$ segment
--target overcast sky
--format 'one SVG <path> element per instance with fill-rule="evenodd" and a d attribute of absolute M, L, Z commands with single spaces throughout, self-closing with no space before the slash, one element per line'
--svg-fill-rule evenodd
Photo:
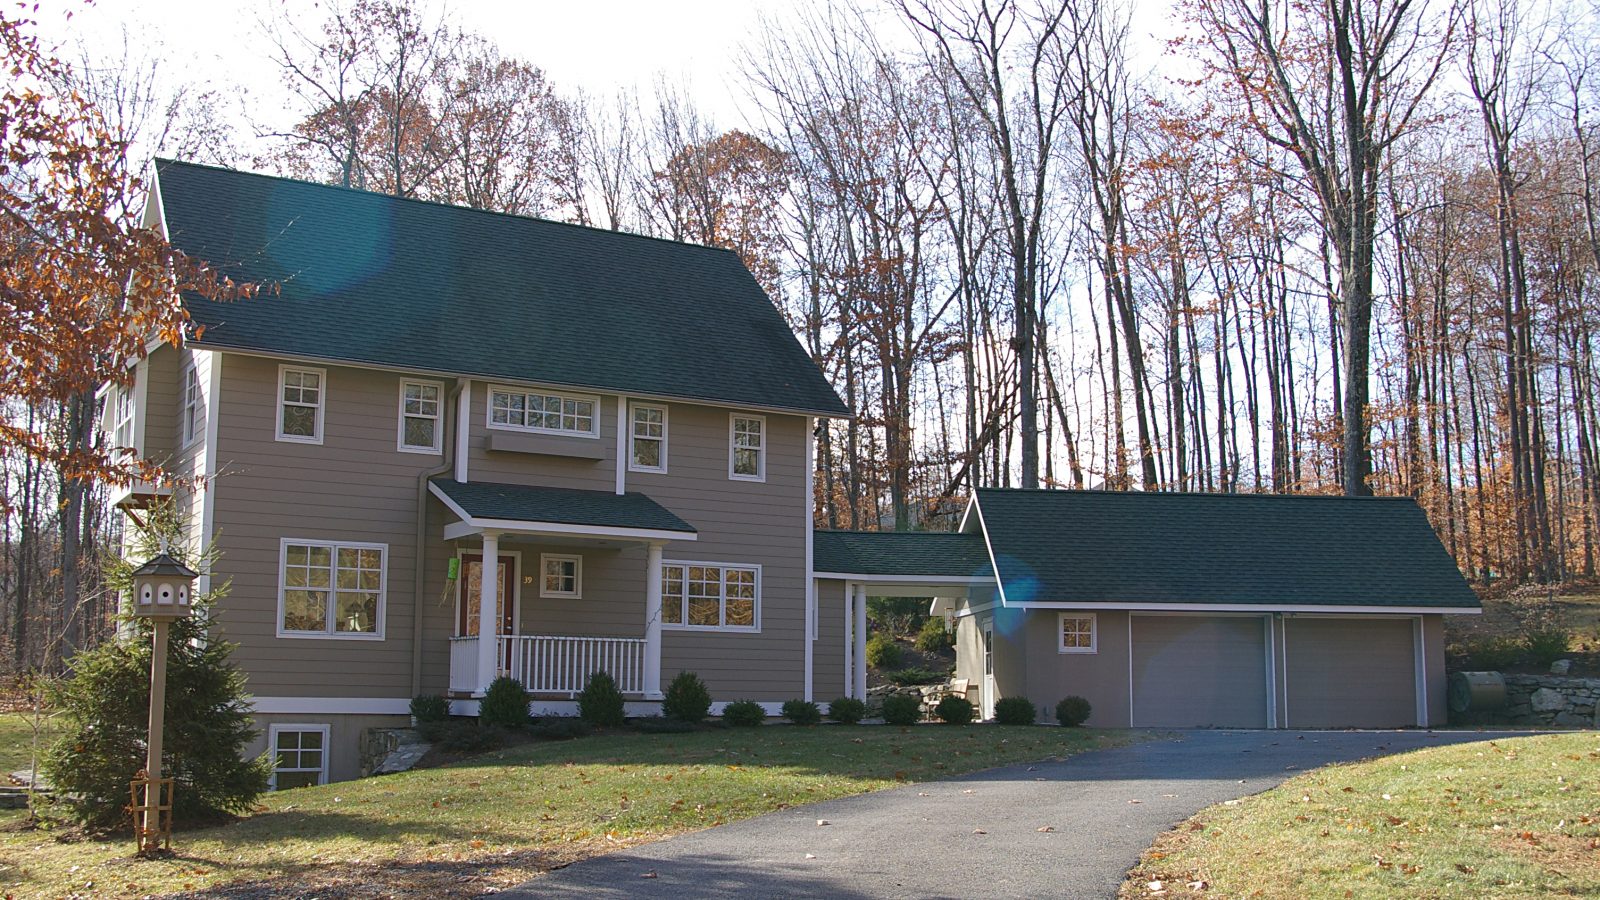
<path fill-rule="evenodd" d="M 447 5 L 448 14 L 465 29 L 493 38 L 506 54 L 521 57 L 544 69 L 559 89 L 606 96 L 625 86 L 648 90 L 660 75 L 691 86 L 697 103 L 725 128 L 743 122 L 740 109 L 747 104 L 738 85 L 737 49 L 765 16 L 783 16 L 803 0 L 561 0 L 455 0 Z M 274 14 L 280 6 L 304 10 L 308 25 L 321 16 L 312 0 L 103 0 L 92 6 L 77 0 L 59 1 L 38 13 L 41 35 L 73 60 L 78 57 L 74 44 L 81 40 L 97 55 L 121 54 L 124 25 L 138 54 L 157 53 L 170 64 L 165 74 L 248 94 L 253 115 L 276 116 L 283 108 L 278 74 L 257 34 L 256 20 Z"/>

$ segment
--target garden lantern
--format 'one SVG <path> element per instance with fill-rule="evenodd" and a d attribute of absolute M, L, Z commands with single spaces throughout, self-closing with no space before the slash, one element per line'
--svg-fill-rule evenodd
<path fill-rule="evenodd" d="M 167 553 L 164 548 L 133 572 L 133 615 L 153 621 L 153 635 L 150 702 L 146 768 L 131 784 L 136 842 L 140 855 L 151 855 L 170 848 L 173 779 L 161 777 L 168 630 L 172 621 L 189 615 L 196 573 Z"/>

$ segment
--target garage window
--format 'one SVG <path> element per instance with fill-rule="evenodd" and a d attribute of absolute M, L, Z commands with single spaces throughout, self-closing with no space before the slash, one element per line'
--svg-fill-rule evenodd
<path fill-rule="evenodd" d="M 1064 613 L 1059 616 L 1059 641 L 1058 652 L 1063 653 L 1096 653 L 1096 614 Z"/>

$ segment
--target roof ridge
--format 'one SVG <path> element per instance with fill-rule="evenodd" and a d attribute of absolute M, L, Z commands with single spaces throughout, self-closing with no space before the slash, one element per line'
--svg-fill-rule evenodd
<path fill-rule="evenodd" d="M 174 165 L 327 189 L 390 201 L 405 202 L 426 206 L 552 225 L 605 235 L 612 235 L 697 249 L 737 255 L 731 249 L 655 236 L 624 230 L 603 228 L 541 217 L 473 207 L 414 197 L 406 197 L 342 185 L 321 182 L 305 179 L 158 156 L 153 158 L 159 179 L 159 168 L 164 165 Z"/>
<path fill-rule="evenodd" d="M 1414 498 L 1403 495 L 1382 495 L 1352 496 L 1340 494 L 1288 493 L 1278 492 L 1252 492 L 1115 490 L 1064 488 L 979 487 L 977 491 L 983 493 L 1007 493 L 1037 495 L 1078 495 L 1134 497 L 1245 498 L 1264 500 L 1326 500 L 1363 501 L 1398 501 L 1415 502 Z"/>

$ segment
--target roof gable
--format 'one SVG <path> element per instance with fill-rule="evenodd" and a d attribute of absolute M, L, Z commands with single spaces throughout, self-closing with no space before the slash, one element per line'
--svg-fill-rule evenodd
<path fill-rule="evenodd" d="M 978 511 L 995 556 L 1006 602 L 1117 604 L 1235 604 L 1279 607 L 1301 605 L 1478 608 L 1479 602 L 1415 502 L 1407 498 L 1351 498 L 1330 496 L 982 489 L 977 492 Z"/>
<path fill-rule="evenodd" d="M 849 413 L 749 272 L 731 251 L 160 159 L 157 163 L 159 197 L 170 239 L 183 252 L 209 262 L 237 280 L 279 283 L 282 293 L 234 305 L 191 300 L 189 307 L 207 345 L 300 357 L 837 416 Z"/>

